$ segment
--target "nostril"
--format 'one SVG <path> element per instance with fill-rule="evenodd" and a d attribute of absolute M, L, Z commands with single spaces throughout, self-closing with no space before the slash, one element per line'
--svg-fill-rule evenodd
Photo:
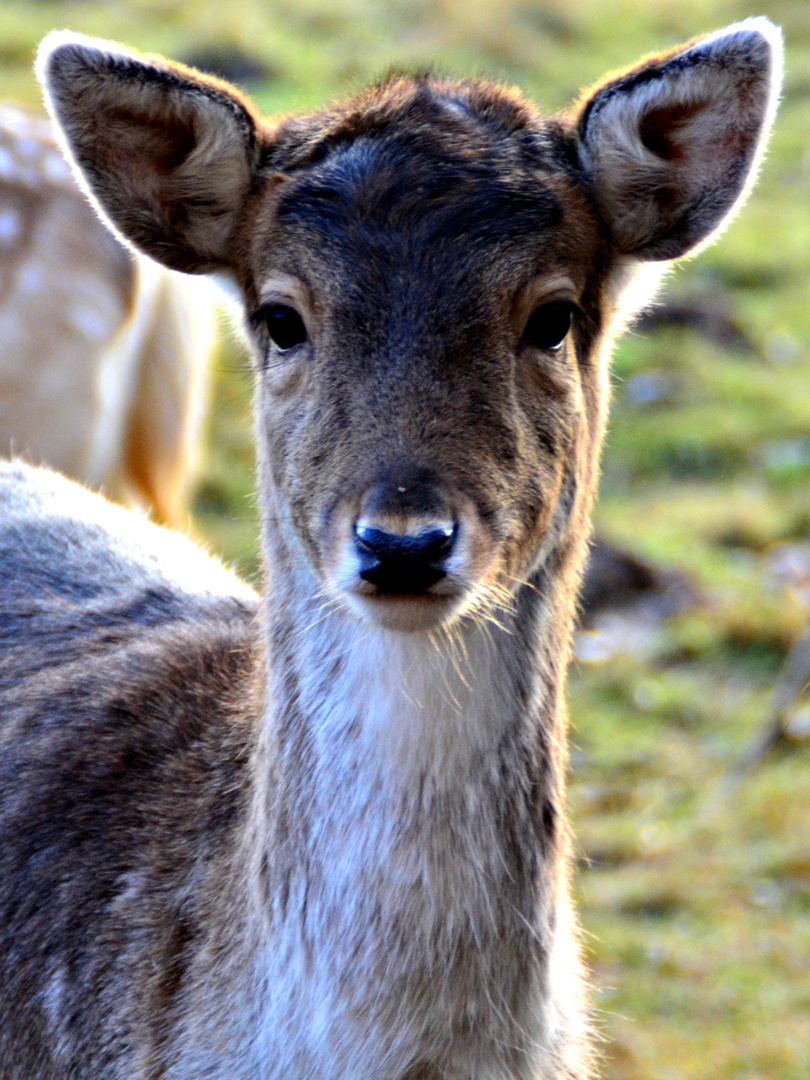
<path fill-rule="evenodd" d="M 454 546 L 457 530 L 455 523 L 432 523 L 414 532 L 393 533 L 361 520 L 355 524 L 355 545 L 360 561 L 359 574 L 362 579 L 376 586 L 379 592 L 398 593 L 422 593 L 446 576 L 444 565 Z"/>
<path fill-rule="evenodd" d="M 444 557 L 452 550 L 456 529 L 454 525 L 423 528 L 415 533 L 390 533 L 376 527 L 358 522 L 355 528 L 356 543 L 359 549 L 375 555 L 378 559 L 397 558 L 421 559 L 429 561 Z"/>

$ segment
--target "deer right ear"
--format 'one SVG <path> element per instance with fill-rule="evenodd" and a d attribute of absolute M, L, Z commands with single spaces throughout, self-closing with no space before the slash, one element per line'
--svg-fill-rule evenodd
<path fill-rule="evenodd" d="M 618 252 L 643 260 L 665 260 L 679 257 L 714 236 L 740 204 L 753 178 L 775 110 L 781 78 L 781 39 L 779 30 L 764 18 L 752 18 L 650 61 L 600 86 L 582 106 L 577 124 L 582 161 L 595 199 L 609 227 Z"/>
<path fill-rule="evenodd" d="M 106 218 L 125 239 L 166 266 L 188 272 L 203 273 L 229 266 L 231 245 L 241 218 L 241 210 L 253 183 L 257 150 L 256 119 L 247 103 L 228 84 L 155 57 L 143 57 L 111 43 L 59 31 L 46 36 L 39 49 L 37 70 L 52 115 L 85 187 Z"/>

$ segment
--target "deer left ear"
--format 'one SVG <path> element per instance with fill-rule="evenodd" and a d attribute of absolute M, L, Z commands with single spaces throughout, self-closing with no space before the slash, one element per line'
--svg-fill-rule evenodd
<path fill-rule="evenodd" d="M 582 106 L 577 123 L 581 156 L 597 202 L 619 251 L 642 260 L 666 260 L 679 257 L 706 241 L 722 227 L 743 199 L 753 178 L 775 110 L 781 81 L 781 33 L 765 18 L 753 18 L 732 26 L 667 55 L 653 59 L 598 88 Z"/>
<path fill-rule="evenodd" d="M 40 46 L 37 69 L 52 116 L 81 181 L 104 217 L 122 237 L 169 268 L 198 273 L 227 268 L 232 260 L 234 239 L 253 180 L 259 153 L 258 122 L 246 100 L 229 85 L 158 57 L 146 57 L 106 41 L 55 31 Z"/>

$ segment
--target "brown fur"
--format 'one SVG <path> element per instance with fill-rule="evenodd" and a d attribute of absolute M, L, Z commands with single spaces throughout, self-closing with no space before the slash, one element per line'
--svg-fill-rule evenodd
<path fill-rule="evenodd" d="M 607 404 L 607 340 L 623 319 L 622 298 L 648 258 L 702 243 L 744 192 L 772 113 L 776 33 L 755 19 L 607 85 L 571 117 L 550 121 L 513 93 L 488 83 L 397 77 L 332 110 L 270 125 L 220 82 L 106 44 L 58 35 L 44 46 L 40 69 L 68 146 L 101 209 L 130 240 L 173 267 L 228 274 L 241 291 L 256 360 L 256 419 L 266 590 L 259 614 L 237 581 L 182 542 L 30 469 L 6 468 L 0 524 L 3 738 L 0 892 L 0 1072 L 5 1080 L 164 1078 L 168 1080 L 589 1080 L 594 1070 L 575 917 L 569 897 L 570 834 L 565 819 L 566 723 L 563 686 Z M 693 76 L 730 100 L 744 83 L 757 115 L 692 108 Z M 700 142 L 708 125 L 728 152 L 707 187 Z M 631 247 L 628 174 L 644 228 Z M 737 119 L 748 133 L 742 155 L 727 136 Z"/>

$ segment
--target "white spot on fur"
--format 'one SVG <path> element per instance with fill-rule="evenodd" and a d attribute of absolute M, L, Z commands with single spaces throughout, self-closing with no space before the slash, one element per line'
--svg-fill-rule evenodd
<path fill-rule="evenodd" d="M 89 342 L 99 342 L 109 335 L 110 328 L 110 321 L 104 314 L 97 309 L 85 308 L 76 308 L 68 314 L 70 321 Z"/>
<path fill-rule="evenodd" d="M 16 145 L 16 149 L 19 154 L 26 157 L 33 157 L 39 154 L 41 148 L 41 144 L 27 136 L 22 136 L 17 139 Z"/>
<path fill-rule="evenodd" d="M 52 181 L 60 181 L 66 178 L 70 175 L 70 169 L 65 159 L 55 152 L 50 152 L 46 158 L 44 164 L 45 175 Z"/>
<path fill-rule="evenodd" d="M 17 173 L 17 164 L 12 154 L 5 147 L 0 147 L 0 178 L 9 179 L 15 178 Z"/>
<path fill-rule="evenodd" d="M 0 247 L 8 246 L 15 240 L 18 235 L 20 230 L 19 215 L 14 211 L 10 209 L 5 209 L 0 212 Z"/>
<path fill-rule="evenodd" d="M 17 283 L 20 292 L 24 294 L 35 293 L 42 289 L 46 283 L 42 272 L 36 265 L 26 265 L 20 272 L 17 277 Z"/>

